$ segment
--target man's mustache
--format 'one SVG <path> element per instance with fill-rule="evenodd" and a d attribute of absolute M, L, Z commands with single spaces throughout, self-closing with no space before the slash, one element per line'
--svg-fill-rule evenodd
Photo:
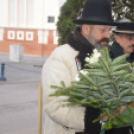
<path fill-rule="evenodd" d="M 128 46 L 130 47 L 134 47 L 134 44 L 130 45 L 132 46 Z"/>
<path fill-rule="evenodd" d="M 109 41 L 109 39 L 107 38 L 103 38 L 99 41 L 101 42 L 105 42 L 108 43 Z"/>
<path fill-rule="evenodd" d="M 99 45 L 100 44 L 103 46 L 107 46 L 109 41 L 109 39 L 107 38 L 103 38 L 99 41 Z"/>

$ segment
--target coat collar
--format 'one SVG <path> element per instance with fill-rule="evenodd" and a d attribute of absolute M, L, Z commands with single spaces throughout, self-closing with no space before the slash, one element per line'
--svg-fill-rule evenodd
<path fill-rule="evenodd" d="M 84 61 L 85 57 L 88 57 L 90 53 L 91 54 L 93 52 L 94 46 L 90 44 L 86 38 L 81 34 L 81 30 L 80 27 L 77 27 L 74 31 L 74 33 L 71 33 L 69 37 L 67 42 L 68 42 L 69 45 L 77 51 L 79 51 L 78 55 L 76 57 L 80 60 L 81 64 L 81 68 L 83 69 L 84 68 L 85 60 Z"/>
<path fill-rule="evenodd" d="M 67 42 L 67 43 L 77 51 L 84 53 L 92 53 L 92 52 L 94 48 L 94 46 L 90 44 L 86 38 L 81 34 L 81 30 L 80 27 L 78 27 L 73 31 L 75 32 L 70 34 L 68 39 Z"/>
<path fill-rule="evenodd" d="M 111 47 L 110 45 L 110 50 L 111 50 L 114 58 L 115 58 L 124 54 L 123 50 L 124 52 L 123 48 L 119 45 L 120 44 L 115 41 L 114 42 L 114 43 L 113 43 Z M 129 57 L 128 56 L 126 60 L 131 63 L 134 62 L 134 50 Z"/>
<path fill-rule="evenodd" d="M 114 58 L 115 58 L 122 55 L 123 53 L 124 55 L 123 50 L 123 49 L 115 40 L 114 42 L 110 47 L 111 52 L 112 51 Z"/>

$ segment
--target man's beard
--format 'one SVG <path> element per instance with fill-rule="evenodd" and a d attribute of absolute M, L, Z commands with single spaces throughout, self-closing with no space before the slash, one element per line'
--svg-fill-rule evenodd
<path fill-rule="evenodd" d="M 100 44 L 103 46 L 107 46 L 109 41 L 109 39 L 107 38 L 102 38 L 101 40 L 97 41 L 94 39 L 89 40 L 90 43 L 95 46 L 95 45 Z"/>
<path fill-rule="evenodd" d="M 96 49 L 100 50 L 104 47 L 108 47 L 108 45 L 109 39 L 107 38 L 103 38 L 95 45 Z"/>
<path fill-rule="evenodd" d="M 106 45 L 108 44 L 109 40 L 109 38 L 102 38 L 102 39 L 97 41 L 93 36 L 92 33 L 90 33 L 88 39 L 88 40 L 91 44 L 95 46 L 95 45 L 100 44 L 102 45 L 102 43 Z"/>

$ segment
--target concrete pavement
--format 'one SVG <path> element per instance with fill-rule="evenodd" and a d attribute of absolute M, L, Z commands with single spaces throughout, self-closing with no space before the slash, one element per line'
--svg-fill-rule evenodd
<path fill-rule="evenodd" d="M 8 81 L 0 81 L 0 134 L 37 134 L 38 132 L 38 85 L 41 84 L 41 74 L 42 66 L 45 62 L 47 58 L 47 57 L 41 58 L 43 57 L 38 57 L 24 56 L 22 62 L 11 62 L 9 59 L 9 54 L 6 54 L 0 53 L 0 66 L 3 61 L 5 64 L 5 76 L 7 80 Z"/>

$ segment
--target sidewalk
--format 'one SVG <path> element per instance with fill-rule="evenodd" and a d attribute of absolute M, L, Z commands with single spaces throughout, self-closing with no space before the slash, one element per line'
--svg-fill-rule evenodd
<path fill-rule="evenodd" d="M 1 68 L 1 63 L 5 63 L 5 76 L 7 79 L 6 83 L 7 83 L 12 82 L 25 82 L 23 81 L 27 82 L 32 80 L 41 81 L 41 71 L 42 67 L 45 62 L 47 58 L 48 57 L 38 57 L 28 56 L 24 56 L 22 61 L 20 62 L 13 62 L 9 60 L 9 54 L 1 53 L 0 54 L 0 70 Z M 0 81 L 0 83 L 5 83 L 5 82 Z M 0 72 L 1 74 L 1 69 Z"/>
<path fill-rule="evenodd" d="M 47 58 L 45 57 L 40 57 L 24 56 L 23 61 L 21 62 L 11 62 L 9 59 L 9 54 L 0 53 L 0 66 L 1 68 L 1 63 L 5 62 L 5 76 L 7 80 L 8 81 L 0 81 L 0 134 L 37 134 L 38 132 L 38 85 L 41 84 L 41 73 L 42 67 L 45 62 Z M 1 69 L 0 72 L 1 74 Z"/>

